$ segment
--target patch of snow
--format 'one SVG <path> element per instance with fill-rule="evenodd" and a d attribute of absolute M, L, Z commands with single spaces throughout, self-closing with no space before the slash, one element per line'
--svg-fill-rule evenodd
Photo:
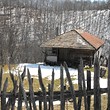
<path fill-rule="evenodd" d="M 41 69 L 42 78 L 43 78 L 47 77 L 50 81 L 52 78 L 52 70 L 54 69 L 55 76 L 54 74 L 54 76 L 55 80 L 60 78 L 60 66 L 52 66 L 46 65 L 43 63 L 34 64 L 26 63 L 22 63 L 24 64 L 19 64 L 17 68 L 17 71 L 21 74 L 23 71 L 25 65 L 28 70 L 29 68 L 30 73 L 32 76 L 33 77 L 38 78 L 38 68 L 40 65 Z M 70 75 L 75 79 L 72 81 L 74 84 L 78 84 L 78 70 L 73 68 L 69 68 Z M 100 87 L 103 88 L 107 88 L 107 79 L 101 78 L 100 79 Z M 95 87 L 94 86 L 94 82 L 93 81 L 94 77 L 94 73 L 92 71 L 91 74 L 91 88 Z M 84 71 L 85 80 L 87 83 L 87 71 Z M 66 78 L 66 75 L 65 70 L 63 70 L 64 74 L 64 78 Z M 15 74 L 17 73 L 16 71 Z M 68 83 L 67 84 L 68 86 Z"/>
<path fill-rule="evenodd" d="M 15 69 L 19 72 L 18 73 L 22 74 L 24 67 L 26 66 L 27 69 L 29 69 L 31 75 L 34 76 L 32 75 L 37 76 L 38 76 L 38 69 L 39 65 L 41 68 L 42 78 L 46 77 L 50 78 L 48 79 L 51 80 L 52 72 L 53 68 L 54 69 L 55 75 L 55 79 L 59 79 L 60 77 L 60 66 L 51 66 L 47 65 L 33 64 L 29 64 L 27 63 L 25 64 L 26 63 L 18 65 L 17 69 Z M 70 75 L 77 76 L 78 72 L 77 69 L 69 68 Z M 64 78 L 66 78 L 66 74 L 64 70 Z M 16 72 L 15 73 L 16 75 Z"/>

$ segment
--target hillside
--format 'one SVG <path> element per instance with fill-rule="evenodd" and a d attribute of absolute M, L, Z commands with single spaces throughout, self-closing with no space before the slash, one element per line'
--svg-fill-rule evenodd
<path fill-rule="evenodd" d="M 0 31 L 1 35 L 0 40 L 0 47 L 2 47 L 0 51 L 0 58 L 1 64 L 11 63 L 30 62 L 35 63 L 43 60 L 43 55 L 42 50 L 39 45 L 43 42 L 53 38 L 56 36 L 56 27 L 58 30 L 58 34 L 60 34 L 68 31 L 71 30 L 80 28 L 91 33 L 92 34 L 105 40 L 105 44 L 103 48 L 102 54 L 108 53 L 110 41 L 109 43 L 110 25 L 110 10 L 85 10 L 81 11 L 71 10 L 58 10 L 54 9 L 50 10 L 48 5 L 44 7 L 38 8 L 33 8 L 31 5 L 27 7 L 26 6 L 22 6 L 18 4 L 17 6 L 4 6 L 6 7 L 1 6 L 0 9 L 1 16 L 0 17 L 1 20 L 0 25 Z"/>

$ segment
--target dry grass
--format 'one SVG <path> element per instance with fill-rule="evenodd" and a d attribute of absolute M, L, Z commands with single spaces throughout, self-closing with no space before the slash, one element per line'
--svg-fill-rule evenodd
<path fill-rule="evenodd" d="M 5 79 L 8 77 L 8 85 L 7 92 L 12 91 L 13 87 L 13 84 L 11 79 L 9 73 L 5 73 L 8 71 L 8 67 L 6 64 L 4 67 L 4 72 L 3 77 L 2 84 L 4 84 Z M 38 82 L 38 77 L 36 76 L 32 76 L 33 78 L 33 88 L 35 92 L 39 91 L 40 89 L 39 80 Z M 102 95 L 101 100 L 101 106 L 102 110 L 106 110 L 107 106 L 107 95 Z M 60 89 L 60 85 L 59 87 L 60 83 L 60 80 L 58 79 L 57 78 L 54 82 L 54 91 L 59 91 Z M 65 103 L 65 110 L 73 110 L 73 103 L 68 101 Z M 51 81 L 47 78 L 49 77 L 45 77 L 44 79 L 43 77 L 43 82 L 47 90 L 47 88 L 49 83 L 51 83 Z M 28 81 L 26 77 L 23 82 L 23 83 L 25 90 L 29 90 Z M 94 98 L 92 95 L 91 100 L 91 109 L 89 110 L 94 110 Z M 60 104 L 56 104 L 58 105 L 54 105 L 54 110 L 60 110 Z M 85 110 L 84 101 L 84 99 L 82 99 L 82 101 L 81 110 Z M 78 90 L 78 86 L 79 85 L 75 84 L 74 85 L 75 90 Z M 67 83 L 67 79 L 65 77 L 64 81 Z M 23 105 L 22 110 L 26 110 L 24 106 Z M 18 79 L 18 76 L 14 76 L 15 79 Z M 66 85 L 66 89 L 67 88 L 70 86 Z M 10 66 L 13 68 L 14 68 L 14 65 Z M 90 70 L 93 71 L 93 68 Z M 16 110 L 17 110 L 16 106 L 15 109 Z M 71 79 L 74 80 L 74 78 Z M 1 86 L 3 87 L 3 85 Z"/>

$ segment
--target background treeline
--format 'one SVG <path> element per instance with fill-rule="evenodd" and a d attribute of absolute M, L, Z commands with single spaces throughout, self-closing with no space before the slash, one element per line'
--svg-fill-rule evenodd
<path fill-rule="evenodd" d="M 109 39 L 110 31 L 109 33 L 110 27 L 110 9 L 109 11 L 110 5 L 110 1 L 92 1 L 92 2 L 88 0 L 87 1 L 79 0 L 78 1 L 74 0 L 75 1 L 67 0 L 16 0 L 0 0 L 0 64 L 16 63 L 27 62 L 35 63 L 43 60 L 43 53 L 41 47 L 40 49 L 40 44 L 45 41 L 54 37 L 55 37 L 56 33 L 56 27 L 58 30 L 58 34 L 60 34 L 71 30 L 77 28 L 81 28 L 97 36 L 98 36 L 106 41 L 105 46 L 102 48 L 107 48 L 101 53 L 105 54 L 108 52 L 110 43 Z"/>

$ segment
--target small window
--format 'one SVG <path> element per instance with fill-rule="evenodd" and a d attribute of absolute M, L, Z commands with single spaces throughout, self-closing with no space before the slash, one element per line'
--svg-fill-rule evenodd
<path fill-rule="evenodd" d="M 57 48 L 52 48 L 52 52 L 53 54 L 57 54 Z"/>

